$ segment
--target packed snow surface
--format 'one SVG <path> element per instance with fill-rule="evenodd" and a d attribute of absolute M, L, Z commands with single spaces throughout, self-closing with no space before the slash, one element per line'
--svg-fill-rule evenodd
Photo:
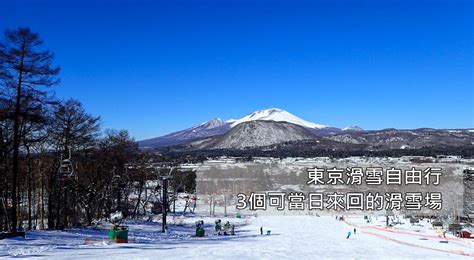
<path fill-rule="evenodd" d="M 222 236 L 214 235 L 213 228 L 215 218 L 203 217 L 174 218 L 169 221 L 171 223 L 168 234 L 161 234 L 159 223 L 139 221 L 129 222 L 131 244 L 111 244 L 106 239 L 106 229 L 75 229 L 63 231 L 40 231 L 28 232 L 26 239 L 8 239 L 0 241 L 0 258 L 69 259 L 98 259 L 102 258 L 125 259 L 314 259 L 328 258 L 335 259 L 378 259 L 383 258 L 436 259 L 456 259 L 469 257 L 461 255 L 473 253 L 474 249 L 470 241 L 459 241 L 451 240 L 447 243 L 440 243 L 441 239 L 435 236 L 427 238 L 361 227 L 346 240 L 349 231 L 353 232 L 354 227 L 344 222 L 336 220 L 334 216 L 303 216 L 268 216 L 246 217 L 242 219 L 228 218 L 221 218 L 224 223 L 228 220 L 236 226 L 237 236 Z M 202 238 L 193 237 L 195 221 L 201 219 L 205 222 L 206 237 Z M 427 227 L 420 227 L 407 224 L 401 230 L 409 230 L 413 233 L 420 232 L 429 235 L 435 232 Z M 362 217 L 347 219 L 355 225 L 370 225 L 377 227 L 383 223 L 383 217 L 371 224 L 365 223 Z M 269 236 L 260 234 L 260 227 L 271 232 Z M 387 239 L 364 232 L 378 233 L 394 240 Z M 403 241 L 409 244 L 401 244 L 396 241 Z M 441 249 L 445 251 L 438 251 L 434 249 Z"/>

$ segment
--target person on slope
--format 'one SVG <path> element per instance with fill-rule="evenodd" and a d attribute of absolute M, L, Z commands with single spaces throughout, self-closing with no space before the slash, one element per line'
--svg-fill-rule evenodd
<path fill-rule="evenodd" d="M 224 223 L 224 235 L 228 235 L 228 233 L 231 227 L 231 225 L 229 221 L 227 221 L 225 225 Z"/>
<path fill-rule="evenodd" d="M 349 239 L 352 233 L 353 232 L 349 231 L 347 236 L 346 239 Z"/>
<path fill-rule="evenodd" d="M 196 222 L 196 232 L 195 230 L 196 237 L 204 237 L 205 235 L 204 225 L 204 221 L 202 220 Z"/>
<path fill-rule="evenodd" d="M 215 231 L 217 235 L 221 235 L 222 226 L 221 225 L 221 221 L 219 218 L 217 221 L 216 219 L 215 226 Z"/>

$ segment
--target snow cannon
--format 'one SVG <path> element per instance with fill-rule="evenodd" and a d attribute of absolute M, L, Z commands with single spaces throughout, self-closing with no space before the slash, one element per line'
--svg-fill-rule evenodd
<path fill-rule="evenodd" d="M 118 212 L 110 214 L 110 221 L 113 225 L 113 229 L 112 227 L 108 232 L 108 236 L 110 241 L 113 241 L 117 243 L 128 243 L 128 227 L 125 226 L 121 224 L 122 220 L 123 220 L 123 216 L 121 212 Z"/>
<path fill-rule="evenodd" d="M 110 216 L 110 222 L 113 224 L 121 224 L 119 223 L 123 220 L 123 216 L 122 212 L 114 212 L 116 213 L 111 213 Z"/>
<path fill-rule="evenodd" d="M 128 228 L 124 226 L 114 226 L 113 228 L 108 231 L 108 234 L 109 240 L 118 243 L 128 243 Z"/>

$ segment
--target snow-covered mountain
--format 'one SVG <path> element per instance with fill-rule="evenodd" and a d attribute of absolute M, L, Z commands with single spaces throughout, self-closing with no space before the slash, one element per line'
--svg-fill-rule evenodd
<path fill-rule="evenodd" d="M 309 131 L 308 128 L 298 125 L 292 123 L 271 121 L 267 120 L 253 120 L 240 123 L 234 127 L 228 132 L 221 136 L 212 137 L 205 140 L 199 140 L 188 144 L 186 148 L 195 150 L 204 149 L 208 150 L 223 149 L 238 149 L 262 147 L 293 141 L 316 140 L 316 136 Z"/>
<path fill-rule="evenodd" d="M 345 127 L 340 130 L 345 131 L 352 131 L 356 132 L 365 131 L 364 129 L 358 126 L 347 126 L 349 127 Z"/>
<path fill-rule="evenodd" d="M 237 120 L 229 120 L 225 121 L 218 118 L 205 122 L 199 125 L 163 136 L 155 138 L 139 141 L 139 146 L 143 148 L 149 148 L 166 147 L 178 145 L 205 138 L 226 134 L 229 130 L 238 126 L 244 123 L 259 121 L 284 122 L 300 126 L 306 128 L 314 134 L 323 133 L 335 133 L 341 130 L 335 128 L 331 128 L 325 125 L 313 123 L 302 119 L 284 110 L 276 108 L 256 111 Z M 331 131 L 325 131 L 325 129 L 329 130 Z"/>
<path fill-rule="evenodd" d="M 221 135 L 229 131 L 231 127 L 229 123 L 220 119 L 221 118 L 216 118 L 211 120 L 190 128 L 159 137 L 140 141 L 138 143 L 140 147 L 145 148 L 152 148 L 172 146 L 181 144 L 189 142 L 195 140 L 212 136 Z"/>
<path fill-rule="evenodd" d="M 474 134 L 465 129 L 437 129 L 423 128 L 410 130 L 408 129 L 403 130 L 390 128 L 389 129 L 366 131 L 345 131 L 342 133 L 337 135 L 327 136 L 325 138 L 343 143 L 364 144 L 371 149 L 408 149 L 406 148 L 415 149 L 430 147 L 465 147 L 474 145 Z"/>
<path fill-rule="evenodd" d="M 271 108 L 273 109 L 269 109 L 256 111 L 240 119 L 233 122 L 231 127 L 237 126 L 237 125 L 245 122 L 261 120 L 265 121 L 286 122 L 302 126 L 308 128 L 312 128 L 319 129 L 328 127 L 329 126 L 318 124 L 313 123 L 302 119 L 284 110 L 276 108 Z"/>
<path fill-rule="evenodd" d="M 327 149 L 347 151 L 351 149 L 376 151 L 377 150 L 404 149 L 418 149 L 430 147 L 442 148 L 463 147 L 470 147 L 474 145 L 474 133 L 472 129 L 431 129 L 427 128 L 408 130 L 388 129 L 368 131 L 356 126 L 347 127 L 342 129 L 309 122 L 281 109 L 273 108 L 265 110 L 256 111 L 238 120 L 229 120 L 225 121 L 218 118 L 208 121 L 196 126 L 160 137 L 137 142 L 141 148 L 147 148 L 174 147 L 178 150 L 210 150 L 223 149 L 227 150 L 249 148 L 266 149 L 293 149 L 293 151 L 302 151 L 310 149 Z"/>

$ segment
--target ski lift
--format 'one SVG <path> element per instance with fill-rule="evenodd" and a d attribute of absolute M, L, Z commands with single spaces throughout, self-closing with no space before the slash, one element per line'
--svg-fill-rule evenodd
<path fill-rule="evenodd" d="M 121 188 L 123 180 L 122 181 L 122 176 L 118 174 L 116 174 L 116 167 L 113 167 L 112 172 L 112 177 L 111 184 L 112 182 L 112 187 L 118 189 L 116 188 Z"/>
<path fill-rule="evenodd" d="M 119 175 L 113 175 L 112 180 L 113 183 L 117 183 L 121 180 L 121 176 Z"/>
<path fill-rule="evenodd" d="M 71 151 L 69 147 L 68 149 L 68 158 L 64 159 L 61 160 L 61 163 L 59 167 L 59 173 L 61 180 L 66 181 L 74 178 L 75 177 L 75 173 L 72 161 L 71 160 Z"/>
<path fill-rule="evenodd" d="M 117 175 L 114 175 L 112 178 L 112 179 L 111 183 L 113 188 L 116 189 L 121 188 L 122 184 L 121 185 L 122 180 L 121 182 L 121 176 Z"/>

